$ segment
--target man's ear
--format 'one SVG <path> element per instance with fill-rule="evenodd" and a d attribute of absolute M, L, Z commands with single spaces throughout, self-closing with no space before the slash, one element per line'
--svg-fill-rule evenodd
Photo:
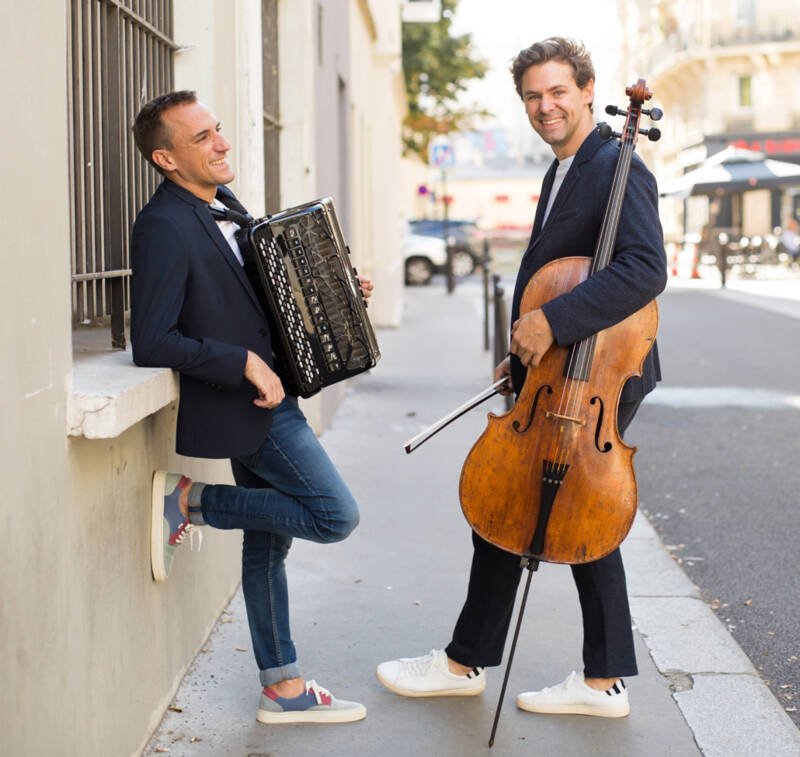
<path fill-rule="evenodd" d="M 594 79 L 590 79 L 585 86 L 582 91 L 583 95 L 583 103 L 591 106 L 593 102 L 594 98 Z"/>
<path fill-rule="evenodd" d="M 171 155 L 168 150 L 160 148 L 153 151 L 152 156 L 152 160 L 166 173 L 173 171 L 176 167 Z"/>

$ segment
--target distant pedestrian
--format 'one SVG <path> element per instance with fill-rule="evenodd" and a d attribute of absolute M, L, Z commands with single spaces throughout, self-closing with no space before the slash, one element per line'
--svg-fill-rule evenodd
<path fill-rule="evenodd" d="M 781 240 L 787 252 L 791 257 L 793 263 L 798 261 L 800 257 L 800 233 L 798 233 L 798 222 L 794 217 L 790 217 L 787 221 L 786 225 L 781 235 Z"/>

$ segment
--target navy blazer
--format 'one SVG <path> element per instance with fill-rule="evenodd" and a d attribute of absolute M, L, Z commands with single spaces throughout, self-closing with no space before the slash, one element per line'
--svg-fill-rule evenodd
<path fill-rule="evenodd" d="M 571 345 L 619 322 L 652 301 L 666 287 L 667 271 L 662 228 L 658 217 L 656 181 L 637 154 L 633 154 L 612 262 L 573 289 L 545 304 L 542 308 L 559 346 Z M 543 219 L 558 162 L 554 161 L 545 177 L 530 240 L 518 273 L 512 307 L 512 324 L 519 316 L 519 306 L 525 286 L 536 271 L 547 263 L 558 258 L 579 255 L 593 257 L 599 234 L 619 153 L 618 140 L 603 140 L 595 128 L 579 148 L 556 196 L 546 223 Z M 655 342 L 645 361 L 642 377 L 633 377 L 625 383 L 620 402 L 640 400 L 661 378 L 657 347 Z M 517 394 L 521 391 L 527 371 L 517 356 L 511 355 L 512 383 Z"/>
<path fill-rule="evenodd" d="M 272 349 L 268 322 L 248 277 L 209 212 L 207 203 L 166 178 L 139 214 L 133 228 L 131 252 L 131 337 L 134 362 L 140 366 L 170 367 L 180 373 L 180 395 L 176 441 L 178 454 L 209 458 L 237 457 L 255 452 L 265 440 L 272 413 L 253 404 L 258 392 L 244 376 L 247 353 L 250 349 L 272 366 Z M 246 212 L 227 187 L 219 187 L 217 198 L 234 209 Z"/>

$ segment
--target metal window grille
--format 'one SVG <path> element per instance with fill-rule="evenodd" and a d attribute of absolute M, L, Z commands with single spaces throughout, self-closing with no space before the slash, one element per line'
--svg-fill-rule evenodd
<path fill-rule="evenodd" d="M 279 120 L 278 57 L 278 0 L 262 0 L 263 80 L 263 116 L 265 167 L 265 208 L 267 213 L 274 213 L 280 210 L 279 135 L 281 126 Z"/>
<path fill-rule="evenodd" d="M 157 173 L 137 153 L 130 127 L 137 112 L 146 101 L 173 88 L 173 60 L 177 46 L 173 40 L 173 0 L 70 0 L 70 60 L 69 103 L 71 118 L 72 290 L 73 326 L 111 323 L 112 348 L 125 348 L 125 314 L 129 307 L 130 274 L 129 241 L 132 222 L 161 179 Z"/>

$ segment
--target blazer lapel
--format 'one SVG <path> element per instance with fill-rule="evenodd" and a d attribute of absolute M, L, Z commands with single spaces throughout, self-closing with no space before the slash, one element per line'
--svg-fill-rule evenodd
<path fill-rule="evenodd" d="M 537 204 L 531 239 L 531 245 L 537 238 L 541 231 L 544 215 L 552 188 L 558 163 L 555 159 L 551 164 L 543 180 L 542 189 L 539 200 Z"/>
<path fill-rule="evenodd" d="M 194 212 L 214 243 L 253 302 L 260 310 L 261 306 L 243 267 L 239 262 L 208 210 L 206 205 L 202 203 L 194 207 Z"/>
<path fill-rule="evenodd" d="M 216 222 L 212 217 L 205 202 L 181 186 L 166 178 L 162 183 L 163 188 L 189 204 L 193 207 L 196 217 L 228 264 L 236 277 L 244 288 L 255 305 L 261 310 L 261 306 L 246 273 L 219 229 Z M 217 194 L 224 197 L 225 203 L 237 210 L 241 209 L 244 213 L 248 213 L 235 197 L 231 191 L 224 187 L 220 186 Z"/>
<path fill-rule="evenodd" d="M 542 227 L 544 211 L 547 203 L 557 167 L 557 161 L 554 162 L 543 183 L 543 191 L 537 209 L 534 230 L 528 251 L 534 248 L 547 233 L 553 222 L 564 207 L 570 195 L 578 183 L 580 177 L 582 165 L 590 159 L 603 143 L 602 139 L 595 128 L 586 138 L 576 154 L 555 198 L 549 214 L 547 223 Z M 547 196 L 545 196 L 545 183 L 547 191 Z"/>
<path fill-rule="evenodd" d="M 543 232 L 546 232 L 548 227 L 558 215 L 565 204 L 570 194 L 576 185 L 580 174 L 580 168 L 576 159 L 570 166 L 555 198 L 548 217 L 548 221 L 544 226 Z"/>

